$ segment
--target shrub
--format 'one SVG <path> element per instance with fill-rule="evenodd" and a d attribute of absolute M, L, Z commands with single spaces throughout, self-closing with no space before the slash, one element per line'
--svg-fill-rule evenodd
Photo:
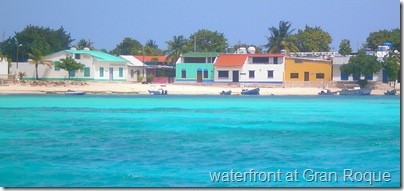
<path fill-rule="evenodd" d="M 151 83 L 153 80 L 153 76 L 150 75 L 146 77 L 146 81 L 149 83 Z"/>
<path fill-rule="evenodd" d="M 143 76 L 140 76 L 140 74 L 137 78 L 137 82 L 142 82 L 143 80 Z"/>
<path fill-rule="evenodd" d="M 28 75 L 24 72 L 19 72 L 18 74 L 19 80 L 24 80 L 22 79 Z"/>
<path fill-rule="evenodd" d="M 362 88 L 363 88 L 367 85 L 368 81 L 366 80 L 358 80 L 358 85 Z"/>

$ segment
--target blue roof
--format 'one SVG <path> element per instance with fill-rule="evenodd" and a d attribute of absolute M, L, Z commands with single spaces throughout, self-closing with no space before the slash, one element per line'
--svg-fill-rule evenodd
<path fill-rule="evenodd" d="M 65 51 L 70 53 L 77 54 L 87 54 L 93 56 L 99 62 L 128 62 L 128 61 L 122 58 L 109 54 L 100 51 L 88 50 L 67 50 Z"/>

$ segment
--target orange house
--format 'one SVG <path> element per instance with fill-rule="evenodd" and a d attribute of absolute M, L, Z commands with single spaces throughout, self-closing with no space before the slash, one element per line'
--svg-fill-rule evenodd
<path fill-rule="evenodd" d="M 327 60 L 310 59 L 304 58 L 286 57 L 285 62 L 285 70 L 284 81 L 332 81 L 332 66 L 331 61 Z"/>

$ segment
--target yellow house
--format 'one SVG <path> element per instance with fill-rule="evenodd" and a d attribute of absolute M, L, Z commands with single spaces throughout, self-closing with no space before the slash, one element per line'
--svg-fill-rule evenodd
<path fill-rule="evenodd" d="M 331 61 L 325 60 L 312 59 L 302 58 L 286 57 L 285 62 L 285 70 L 284 81 L 332 81 L 332 66 Z"/>

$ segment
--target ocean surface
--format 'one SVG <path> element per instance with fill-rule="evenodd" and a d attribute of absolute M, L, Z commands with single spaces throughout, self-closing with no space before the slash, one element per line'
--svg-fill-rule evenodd
<path fill-rule="evenodd" d="M 170 96 L 92 95 L 76 96 L 54 95 L 1 95 L 0 100 L 0 187 L 400 187 L 400 96 L 229 96 Z"/>

